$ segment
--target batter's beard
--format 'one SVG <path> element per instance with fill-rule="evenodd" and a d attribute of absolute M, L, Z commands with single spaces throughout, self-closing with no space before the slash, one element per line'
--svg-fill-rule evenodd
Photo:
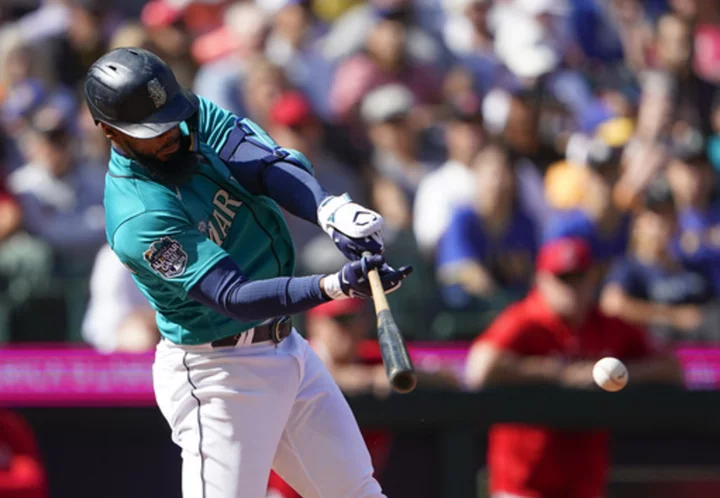
<path fill-rule="evenodd" d="M 190 151 L 190 137 L 182 135 L 180 139 L 179 149 L 166 159 L 161 160 L 154 156 L 139 153 L 135 150 L 131 150 L 133 159 L 142 165 L 153 179 L 160 183 L 178 185 L 184 183 L 189 180 L 196 171 L 199 163 L 199 158 L 194 152 Z"/>

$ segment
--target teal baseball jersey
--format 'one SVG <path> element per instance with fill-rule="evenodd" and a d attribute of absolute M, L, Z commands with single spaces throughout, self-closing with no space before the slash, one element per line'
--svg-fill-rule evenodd
<path fill-rule="evenodd" d="M 111 156 L 105 191 L 106 228 L 109 244 L 120 259 L 133 273 L 134 280 L 157 313 L 157 324 L 162 335 L 173 342 L 180 344 L 201 344 L 239 333 L 261 322 L 241 323 L 206 307 L 188 296 L 188 291 L 219 261 L 229 255 L 250 281 L 292 275 L 294 271 L 294 247 L 280 208 L 268 197 L 252 195 L 235 180 L 227 166 L 219 157 L 233 128 L 240 126 L 256 141 L 273 150 L 278 146 L 261 128 L 247 119 L 239 121 L 236 117 L 205 99 L 200 98 L 196 148 L 203 157 L 192 179 L 180 185 L 167 185 L 155 182 L 140 164 L 114 150 Z M 312 173 L 312 168 L 306 158 L 296 151 L 285 151 L 299 164 Z M 181 132 L 190 133 L 187 124 L 181 123 Z"/>

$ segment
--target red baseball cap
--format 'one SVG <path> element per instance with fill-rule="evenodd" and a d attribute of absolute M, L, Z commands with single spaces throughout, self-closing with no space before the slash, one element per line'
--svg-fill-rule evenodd
<path fill-rule="evenodd" d="M 367 305 L 367 301 L 360 299 L 353 298 L 351 299 L 343 299 L 330 301 L 313 308 L 307 312 L 307 317 L 334 317 L 342 315 L 355 314 L 359 313 L 365 309 Z"/>
<path fill-rule="evenodd" d="M 578 238 L 561 238 L 549 242 L 543 245 L 537 258 L 536 267 L 536 272 L 546 272 L 556 275 L 561 275 L 588 270 L 592 265 L 592 255 L 590 246 L 584 239 Z"/>
<path fill-rule="evenodd" d="M 290 127 L 300 125 L 313 116 L 312 110 L 307 98 L 301 92 L 295 91 L 289 91 L 279 96 L 274 102 L 269 112 L 269 118 L 272 123 Z"/>

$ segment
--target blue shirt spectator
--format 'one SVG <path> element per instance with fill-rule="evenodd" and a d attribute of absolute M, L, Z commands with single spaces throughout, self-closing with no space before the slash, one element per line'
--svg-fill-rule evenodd
<path fill-rule="evenodd" d="M 582 185 L 583 195 L 578 208 L 556 213 L 546 226 L 544 238 L 545 242 L 564 237 L 578 237 L 587 241 L 591 247 L 594 257 L 601 265 L 610 263 L 615 259 L 625 255 L 630 237 L 630 217 L 616 206 L 613 200 L 613 189 L 619 176 L 622 148 L 612 148 L 605 142 L 597 138 L 592 144 L 587 156 L 587 172 Z"/>
<path fill-rule="evenodd" d="M 720 291 L 720 204 L 711 204 L 705 210 L 690 208 L 680 211 L 678 218 L 680 233 L 675 243 L 676 249 L 686 264 L 694 267 L 709 268 L 716 292 Z"/>
<path fill-rule="evenodd" d="M 720 294 L 720 204 L 712 196 L 715 189 L 714 174 L 706 156 L 703 151 L 683 157 L 683 151 L 678 148 L 675 159 L 671 161 L 668 167 L 668 177 L 677 203 L 678 219 L 678 232 L 673 246 L 684 263 L 693 267 L 708 268 L 712 278 L 715 292 Z"/>
<path fill-rule="evenodd" d="M 532 277 L 533 265 L 538 246 L 535 223 L 522 209 L 518 199 L 516 184 L 516 173 L 511 164 L 508 151 L 500 145 L 490 144 L 481 150 L 473 162 L 472 169 L 476 191 L 482 193 L 473 205 L 455 209 L 449 226 L 439 242 L 436 255 L 438 280 L 445 289 L 445 298 L 451 305 L 460 305 L 471 296 L 486 298 L 497 295 L 498 291 L 507 290 L 512 294 L 522 294 L 528 290 Z"/>
<path fill-rule="evenodd" d="M 55 252 L 57 269 L 65 275 L 83 275 L 88 272 L 94 256 L 105 240 L 103 197 L 105 169 L 99 165 L 75 162 L 72 144 L 73 137 L 57 108 L 43 107 L 32 118 L 31 153 L 30 162 L 13 172 L 8 179 L 10 190 L 17 198 L 22 208 L 25 229 L 48 244 Z"/>
<path fill-rule="evenodd" d="M 474 261 L 486 267 L 495 281 L 502 286 L 516 286 L 523 287 L 528 285 L 532 274 L 533 264 L 537 250 L 537 243 L 534 223 L 526 214 L 518 209 L 514 210 L 503 231 L 493 234 L 472 207 L 462 207 L 455 211 L 449 227 L 442 238 L 438 248 L 437 263 L 438 267 L 469 261 Z"/>
<path fill-rule="evenodd" d="M 670 244 L 677 230 L 675 207 L 669 187 L 663 180 L 655 180 L 648 188 L 644 195 L 644 205 L 635 217 L 633 227 L 632 254 L 615 264 L 611 271 L 601 297 L 601 305 L 607 313 L 650 328 L 657 337 L 665 341 L 693 338 L 711 332 L 715 336 L 718 330 L 717 324 L 702 324 L 706 310 L 702 307 L 712 301 L 714 294 L 707 273 L 682 266 L 671 249 Z"/>
<path fill-rule="evenodd" d="M 711 299 L 713 295 L 711 285 L 706 276 L 698 271 L 686 268 L 678 264 L 665 266 L 656 264 L 646 263 L 634 257 L 629 257 L 615 264 L 608 278 L 608 283 L 618 284 L 628 295 L 636 298 L 663 304 L 702 304 Z"/>
<path fill-rule="evenodd" d="M 624 255 L 628 246 L 630 222 L 629 216 L 621 215 L 616 225 L 611 231 L 604 233 L 599 226 L 598 222 L 594 220 L 583 210 L 577 209 L 556 213 L 547 226 L 544 239 L 548 241 L 566 237 L 579 237 L 585 239 L 591 247 L 595 258 L 599 261 L 608 261 Z"/>

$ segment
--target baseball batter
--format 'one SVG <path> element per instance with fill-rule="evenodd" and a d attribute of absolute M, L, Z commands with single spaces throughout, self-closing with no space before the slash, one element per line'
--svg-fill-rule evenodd
<path fill-rule="evenodd" d="M 248 120 L 239 118 L 181 87 L 168 66 L 156 55 L 141 49 L 121 48 L 104 55 L 90 67 L 84 89 L 91 114 L 113 144 L 105 193 L 107 236 L 113 250 L 133 274 L 133 279 L 157 312 L 157 323 L 163 337 L 156 352 L 153 374 L 157 402 L 172 430 L 173 440 L 182 448 L 184 498 L 263 498 L 271 467 L 306 498 L 383 497 L 354 417 L 334 381 L 304 339 L 293 329 L 289 316 L 333 299 L 370 295 L 366 271 L 378 267 L 386 293 L 396 289 L 412 268 L 392 269 L 382 259 L 381 216 L 352 202 L 347 195 L 330 196 L 312 176 L 312 167 L 301 153 L 279 147 L 260 127 Z M 278 204 L 294 215 L 321 226 L 350 261 L 336 274 L 294 278 L 294 248 Z"/>

